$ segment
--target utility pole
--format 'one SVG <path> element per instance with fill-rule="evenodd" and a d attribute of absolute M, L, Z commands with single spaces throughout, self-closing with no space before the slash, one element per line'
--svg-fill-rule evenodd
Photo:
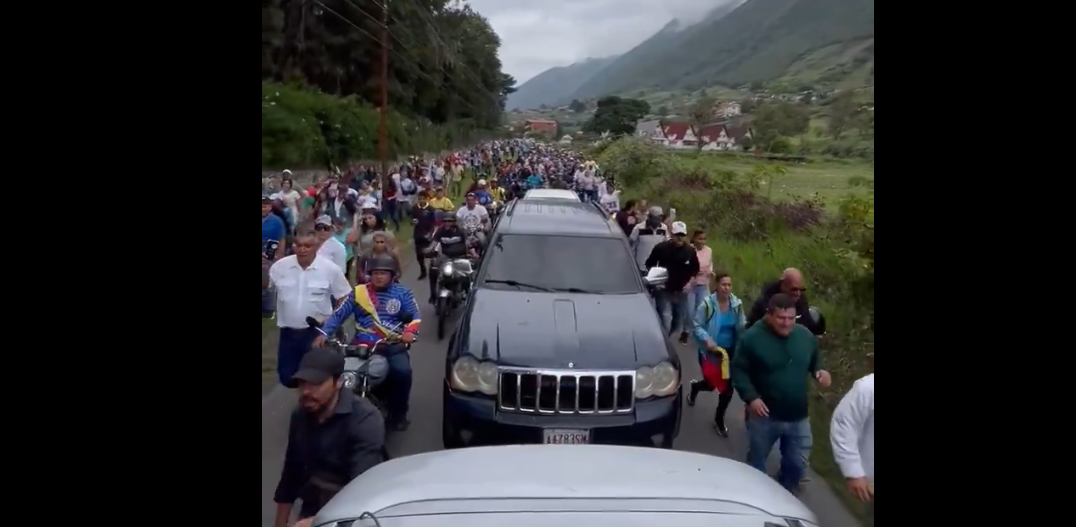
<path fill-rule="evenodd" d="M 380 84 L 381 94 L 380 113 L 378 135 L 378 143 L 379 159 L 381 167 L 379 178 L 381 193 L 380 208 L 384 211 L 384 194 L 387 189 L 388 176 L 388 169 L 387 150 L 388 146 L 387 127 L 388 95 L 387 87 L 388 77 L 388 55 L 389 35 L 388 24 L 389 20 L 388 5 L 388 0 L 382 0 L 383 6 L 381 36 L 381 80 Z"/>

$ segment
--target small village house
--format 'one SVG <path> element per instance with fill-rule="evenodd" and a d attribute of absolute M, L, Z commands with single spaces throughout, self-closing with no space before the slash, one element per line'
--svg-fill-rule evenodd
<path fill-rule="evenodd" d="M 557 124 L 555 121 L 549 120 L 529 119 L 524 124 L 525 130 L 529 132 L 555 134 L 557 131 Z"/>

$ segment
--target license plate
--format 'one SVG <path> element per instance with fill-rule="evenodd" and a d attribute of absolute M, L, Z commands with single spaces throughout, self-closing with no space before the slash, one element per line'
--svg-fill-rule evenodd
<path fill-rule="evenodd" d="M 345 357 L 345 364 L 344 371 L 356 371 L 360 369 L 365 361 L 356 357 Z"/>
<path fill-rule="evenodd" d="M 589 444 L 589 438 L 590 430 L 547 429 L 543 431 L 544 433 L 544 444 L 569 444 L 573 445 L 584 444 Z"/>

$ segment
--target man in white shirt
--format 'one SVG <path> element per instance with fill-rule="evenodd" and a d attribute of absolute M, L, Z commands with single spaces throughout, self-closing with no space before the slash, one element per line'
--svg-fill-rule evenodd
<path fill-rule="evenodd" d="M 315 233 L 320 244 L 316 254 L 331 261 L 346 272 L 346 247 L 338 240 L 333 235 L 333 231 L 332 218 L 327 215 L 321 215 L 316 219 L 315 226 Z"/>
<path fill-rule="evenodd" d="M 309 350 L 318 333 L 309 327 L 305 320 L 308 316 L 323 321 L 333 314 L 334 306 L 331 297 L 339 301 L 347 297 L 352 290 L 341 268 L 328 259 L 317 255 L 319 241 L 313 233 L 304 232 L 297 235 L 294 244 L 295 254 L 276 261 L 269 269 L 269 281 L 276 289 L 276 305 L 277 323 L 280 330 L 278 352 L 278 376 L 282 385 L 286 386 L 297 371 L 302 358 Z"/>
<path fill-rule="evenodd" d="M 874 496 L 874 374 L 870 374 L 856 381 L 851 389 L 840 402 L 832 417 L 830 437 L 835 460 L 846 479 L 848 491 L 854 496 L 865 502 L 873 502 Z"/>
<path fill-rule="evenodd" d="M 490 218 L 488 212 L 485 207 L 477 203 L 477 196 L 473 193 L 466 194 L 466 205 L 462 206 L 457 212 L 457 221 L 461 227 L 465 232 L 472 233 L 488 228 L 490 224 Z"/>

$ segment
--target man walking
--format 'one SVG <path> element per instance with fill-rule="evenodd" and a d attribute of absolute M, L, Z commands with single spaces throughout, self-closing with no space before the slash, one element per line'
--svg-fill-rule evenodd
<path fill-rule="evenodd" d="M 873 502 L 874 496 L 874 374 L 870 374 L 856 381 L 851 389 L 842 399 L 832 416 L 830 436 L 834 457 L 842 473 L 845 477 L 848 491 L 854 496 L 864 502 Z"/>
<path fill-rule="evenodd" d="M 796 323 L 796 302 L 786 294 L 778 293 L 770 298 L 764 320 L 746 330 L 737 347 L 737 352 L 733 360 L 731 376 L 733 385 L 749 409 L 747 428 L 749 442 L 747 463 L 765 473 L 766 460 L 775 443 L 780 442 L 781 465 L 778 482 L 791 492 L 798 492 L 805 465 L 801 451 L 811 435 L 808 418 L 807 379 L 808 373 L 823 386 L 830 386 L 830 374 L 821 368 L 817 340 L 808 329 Z"/>

